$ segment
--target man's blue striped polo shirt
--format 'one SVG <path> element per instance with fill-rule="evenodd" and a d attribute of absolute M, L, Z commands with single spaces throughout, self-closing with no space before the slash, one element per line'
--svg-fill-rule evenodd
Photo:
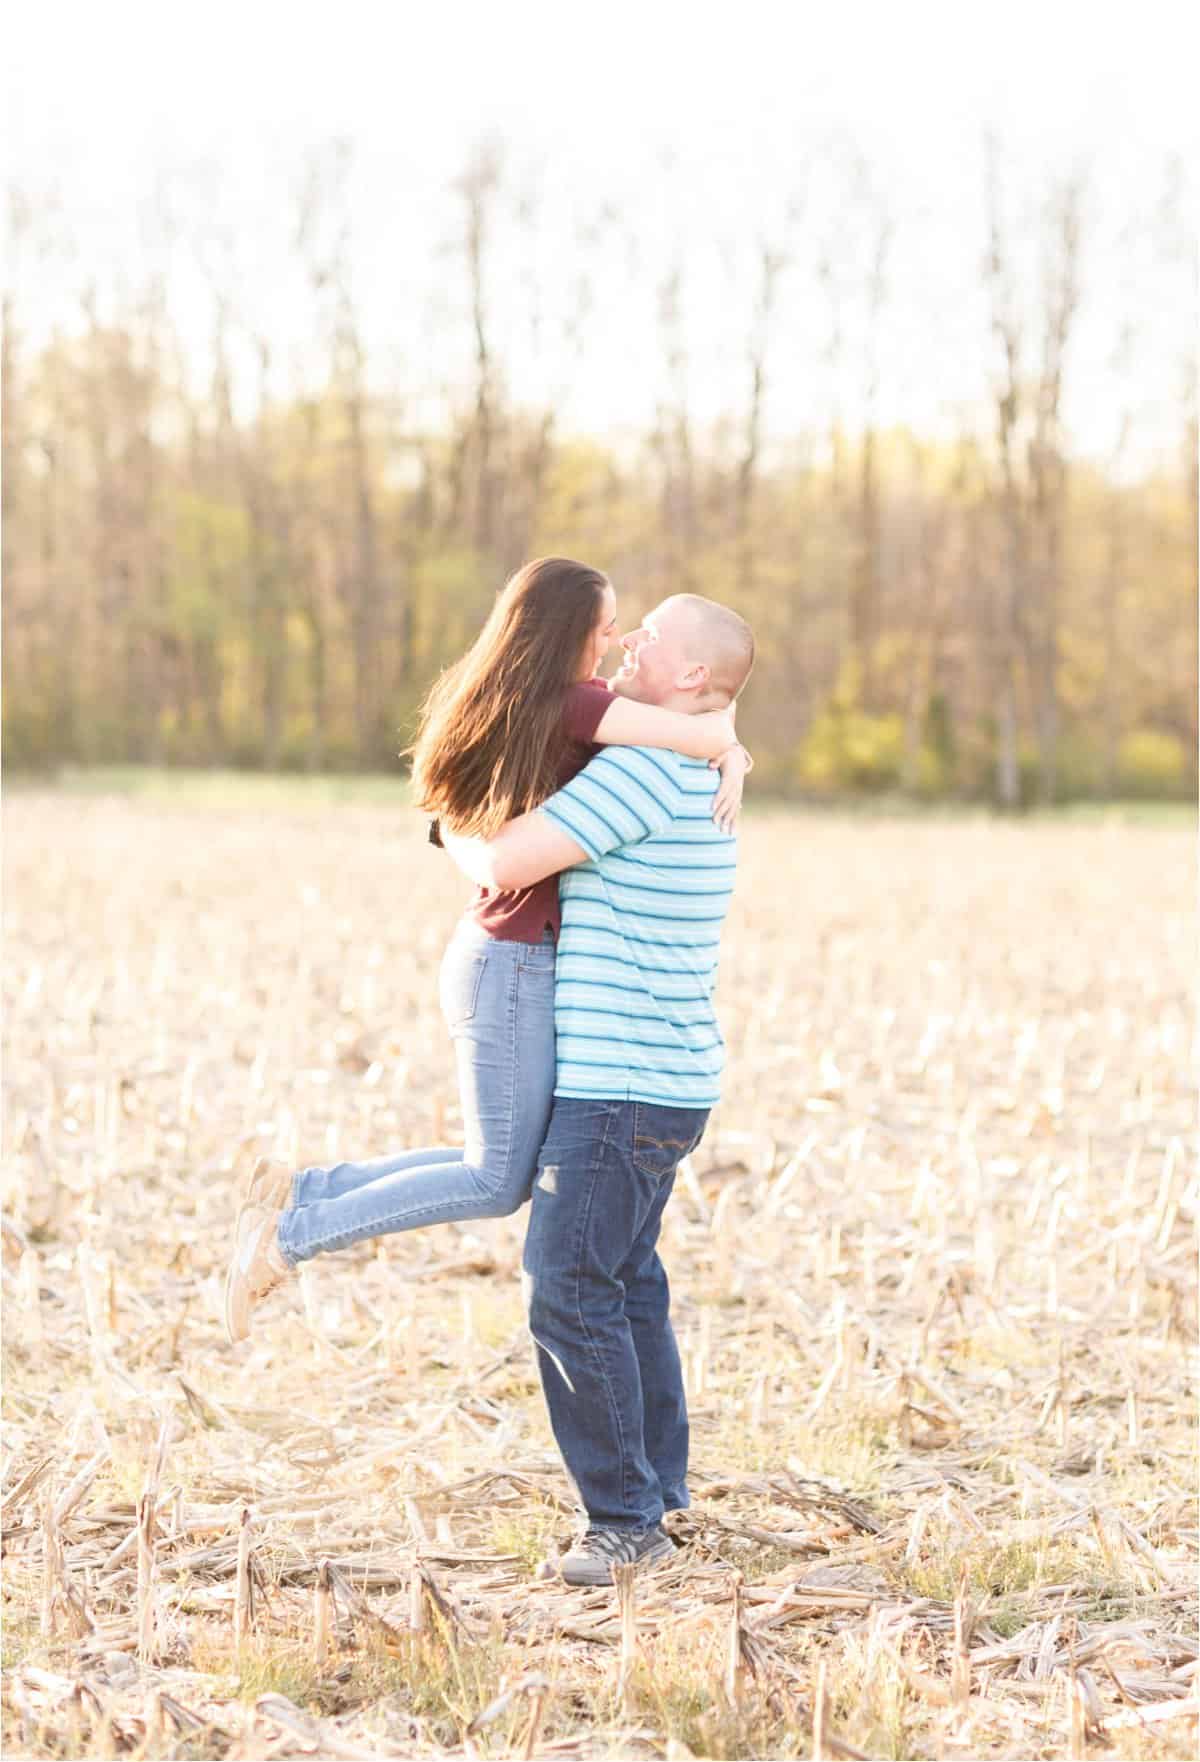
<path fill-rule="evenodd" d="M 730 902 L 736 863 L 736 840 L 716 827 L 710 809 L 720 775 L 704 763 L 665 750 L 609 746 L 539 809 L 571 836 L 591 859 L 560 876 L 562 919 L 556 970 L 557 1097 L 629 1100 L 702 1109 L 716 1105 L 725 1048 L 713 1005 L 720 931 Z"/>

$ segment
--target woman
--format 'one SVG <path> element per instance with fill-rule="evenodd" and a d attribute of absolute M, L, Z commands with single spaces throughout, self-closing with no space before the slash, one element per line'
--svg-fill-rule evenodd
<path fill-rule="evenodd" d="M 232 1341 L 246 1336 L 252 1307 L 304 1259 L 368 1238 L 432 1223 L 507 1216 L 527 1201 L 549 1118 L 555 1077 L 554 994 L 555 942 L 560 922 L 556 875 L 525 889 L 502 893 L 479 888 L 447 947 L 440 973 L 440 1002 L 456 1049 L 465 1142 L 462 1148 L 419 1149 L 290 1175 L 269 1162 L 258 1163 L 236 1223 L 234 1252 L 226 1283 L 226 1327 Z M 729 710 L 687 715 L 615 696 L 595 674 L 617 634 L 615 590 L 601 572 L 569 559 L 545 558 L 527 564 L 509 580 L 472 650 L 437 682 L 423 707 L 412 767 L 416 802 L 457 834 L 487 837 L 569 781 L 602 744 L 657 746 L 722 763 L 722 782 L 714 802 L 714 817 L 728 830 L 736 817 L 745 765 Z"/>

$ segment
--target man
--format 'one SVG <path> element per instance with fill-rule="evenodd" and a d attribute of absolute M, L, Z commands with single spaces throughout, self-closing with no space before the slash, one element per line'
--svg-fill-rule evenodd
<path fill-rule="evenodd" d="M 669 1288 L 656 1243 L 679 1163 L 698 1143 L 718 1094 L 724 1049 L 712 1002 L 720 931 L 734 879 L 736 843 L 714 825 L 709 808 L 718 775 L 701 761 L 651 749 L 611 747 L 597 757 L 567 786 L 485 844 L 442 835 L 451 854 L 474 880 L 499 888 L 523 887 L 559 870 L 562 917 L 556 972 L 557 1077 L 552 1118 L 538 1164 L 524 1258 L 529 1323 L 554 1435 L 587 1513 L 588 1530 L 561 1563 L 564 1579 L 573 1584 L 608 1584 L 613 1563 L 652 1564 L 670 1557 L 674 1546 L 660 1525 L 665 1511 L 687 1506 L 688 1423 L 679 1356 L 669 1317 Z M 727 706 L 737 696 L 753 665 L 753 634 L 740 616 L 697 595 L 670 597 L 623 641 L 627 657 L 612 686 L 624 695 L 687 712 Z"/>

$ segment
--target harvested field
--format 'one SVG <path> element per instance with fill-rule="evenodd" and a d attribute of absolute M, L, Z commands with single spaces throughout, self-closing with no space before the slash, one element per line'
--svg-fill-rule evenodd
<path fill-rule="evenodd" d="M 572 1525 L 522 1326 L 517 1274 L 523 1218 L 403 1235 L 309 1264 L 236 1350 L 225 1345 L 219 1308 L 234 1196 L 256 1152 L 307 1162 L 440 1141 L 457 1128 L 450 1053 L 435 1002 L 439 953 L 465 892 L 408 814 L 385 805 L 166 803 L 48 793 L 13 794 L 7 807 L 6 1122 L 3 1717 L 6 1753 L 27 1756 L 1191 1756 L 1196 1740 L 1195 1270 L 1193 833 L 1189 826 L 858 820 L 768 813 L 748 820 L 720 987 L 730 1059 L 725 1102 L 672 1200 L 664 1244 L 693 1409 L 693 1509 L 671 1520 L 683 1548 L 669 1570 L 615 1591 L 569 1591 L 540 1569 Z"/>

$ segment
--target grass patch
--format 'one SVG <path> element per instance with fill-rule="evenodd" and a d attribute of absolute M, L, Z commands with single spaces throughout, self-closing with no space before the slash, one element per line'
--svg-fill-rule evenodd
<path fill-rule="evenodd" d="M 357 1687 L 369 1686 L 373 1698 L 390 1693 L 404 1709 L 429 1723 L 430 1733 L 444 1747 L 461 1746 L 469 1722 L 499 1693 L 504 1653 L 500 1631 L 493 1632 L 486 1644 L 464 1642 L 445 1632 L 436 1614 L 432 1632 L 409 1636 L 395 1649 L 372 1636 L 356 1673 Z M 524 1712 L 517 1706 L 509 1716 L 509 1725 L 515 1727 Z"/>
<path fill-rule="evenodd" d="M 995 1540 L 988 1538 L 965 1539 L 960 1527 L 936 1530 L 931 1524 L 924 1535 L 921 1558 L 900 1575 L 906 1590 L 939 1601 L 952 1601 L 958 1592 L 961 1576 L 965 1568 L 967 1591 L 991 1597 L 1002 1616 L 1007 1609 L 1012 1617 L 1020 1612 L 1022 1595 L 1044 1586 L 1070 1585 L 1077 1592 L 1092 1591 L 1099 1597 L 1127 1595 L 1130 1587 L 1118 1587 L 1102 1569 L 1094 1551 L 1083 1538 L 1055 1539 L 1047 1532 L 1030 1541 L 1023 1537 Z"/>
<path fill-rule="evenodd" d="M 5 1615 L 0 1631 L 0 1667 L 7 1671 L 25 1663 L 40 1662 L 40 1623 L 35 1619 L 15 1613 Z"/>
<path fill-rule="evenodd" d="M 897 1762 L 921 1754 L 919 1732 L 921 1705 L 893 1658 L 884 1653 L 870 1653 L 864 1636 L 851 1634 L 836 1640 L 827 1660 L 831 1718 L 840 1734 L 871 1757 Z M 815 1670 L 816 1645 L 810 1651 Z"/>
<path fill-rule="evenodd" d="M 668 1633 L 649 1644 L 630 1678 L 627 1712 L 657 1726 L 667 1743 L 684 1744 L 696 1757 L 737 1759 L 762 1757 L 785 1758 L 803 1755 L 809 1746 L 804 1716 L 781 1683 L 769 1695 L 752 1679 L 746 1682 L 739 1705 L 732 1704 L 723 1690 L 724 1640 L 710 1630 L 703 1638 L 677 1641 Z M 621 1721 L 623 1710 L 615 1672 L 607 1681 L 596 1706 L 597 1719 L 615 1723 Z"/>
<path fill-rule="evenodd" d="M 497 1516 L 493 1522 L 491 1533 L 492 1543 L 498 1552 L 516 1556 L 524 1570 L 532 1575 L 551 1552 L 556 1532 L 562 1521 L 560 1514 L 549 1507 L 535 1507 L 519 1516 Z"/>
<path fill-rule="evenodd" d="M 282 1694 L 299 1706 L 322 1707 L 321 1684 L 329 1672 L 315 1668 L 307 1641 L 291 1643 L 277 1638 L 265 1639 L 246 1647 L 240 1658 L 232 1653 L 226 1667 L 236 1669 L 238 1673 L 237 1696 L 244 1702 L 252 1703 L 261 1695 L 269 1693 Z"/>
<path fill-rule="evenodd" d="M 5 776 L 5 788 L 15 793 L 49 791 L 87 797 L 114 796 L 142 802 L 155 807 L 288 809 L 347 805 L 408 807 L 411 795 L 407 774 L 326 774 L 268 773 L 225 769 L 201 770 L 135 766 L 63 767 L 51 776 Z"/>
<path fill-rule="evenodd" d="M 265 772 L 224 768 L 174 768 L 133 765 L 62 765 L 50 773 L 9 771 L 3 781 L 10 793 L 48 790 L 77 795 L 135 798 L 159 805 L 175 802 L 192 807 L 298 807 L 345 803 L 372 806 L 407 806 L 412 800 L 408 775 L 399 768 L 393 773 L 339 773 Z M 840 795 L 827 798 L 756 794 L 751 788 L 743 810 L 748 816 L 864 820 L 964 821 L 994 819 L 1090 826 L 1110 824 L 1181 827 L 1196 820 L 1196 804 L 1177 800 L 1076 801 L 1051 808 L 1032 808 L 1017 816 L 1002 815 L 985 802 L 949 800 L 922 801 L 899 795 Z"/>
<path fill-rule="evenodd" d="M 895 1415 L 869 1404 L 825 1412 L 812 1425 L 774 1409 L 763 1422 L 720 1421 L 713 1427 L 714 1445 L 708 1445 L 709 1424 L 694 1422 L 693 1477 L 723 1478 L 731 1471 L 768 1474 L 786 1469 L 790 1463 L 800 1476 L 831 1481 L 849 1494 L 867 1493 L 881 1485 L 894 1447 Z"/>

